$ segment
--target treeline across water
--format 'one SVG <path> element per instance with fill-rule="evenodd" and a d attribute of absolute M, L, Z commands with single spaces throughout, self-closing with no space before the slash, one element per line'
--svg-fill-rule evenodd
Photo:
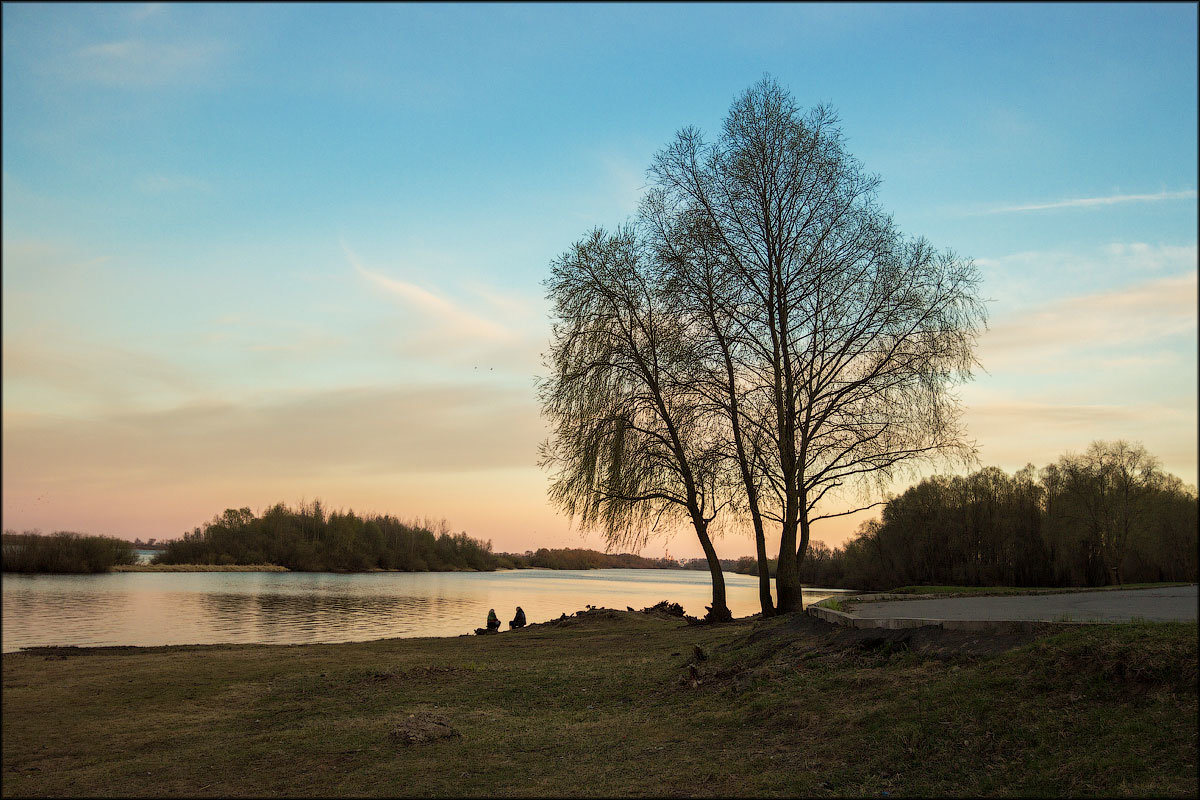
<path fill-rule="evenodd" d="M 496 554 L 496 565 L 501 568 L 541 568 L 575 570 L 598 569 L 635 569 L 680 568 L 679 562 L 662 559 L 652 559 L 629 553 L 611 554 L 589 549 L 569 548 L 556 549 L 540 548 L 536 551 L 527 551 L 523 554 L 514 554 L 504 553 Z"/>
<path fill-rule="evenodd" d="M 908 585 L 1098 586 L 1115 583 L 1197 581 L 1197 490 L 1159 468 L 1158 461 L 1137 444 L 1096 442 L 1083 455 L 1068 455 L 1038 470 L 1031 464 L 1011 475 L 993 466 L 966 476 L 931 477 L 886 501 L 880 519 L 866 522 L 851 541 L 835 550 L 813 540 L 799 567 L 802 585 L 834 588 L 885 589 Z M 493 553 L 491 542 L 451 533 L 445 522 L 404 522 L 395 517 L 328 511 L 317 501 L 293 509 L 279 503 L 257 516 L 248 508 L 231 509 L 176 541 L 169 541 L 154 563 L 225 565 L 276 564 L 298 571 L 443 571 L 512 568 L 586 569 L 611 568 L 707 568 L 703 558 L 684 562 L 576 548 L 540 549 L 522 554 Z M 102 573 L 115 565 L 137 563 L 134 543 L 119 539 L 62 532 L 48 536 L 8 531 L 3 536 L 3 569 L 12 572 Z M 755 558 L 721 561 L 724 569 L 752 575 L 758 572 Z"/>
<path fill-rule="evenodd" d="M 165 542 L 166 549 L 152 560 L 158 564 L 205 564 L 226 565 L 277 564 L 295 571 L 365 571 L 375 569 L 409 571 L 489 570 L 530 568 L 573 569 L 678 567 L 678 563 L 627 554 L 609 554 L 587 549 L 540 549 L 519 554 L 493 553 L 491 541 L 479 541 L 464 533 L 451 534 L 445 522 L 403 522 L 393 516 L 358 516 L 352 512 L 329 512 L 317 501 L 292 509 L 281 503 L 256 516 L 249 508 L 231 509 L 181 539 Z"/>
<path fill-rule="evenodd" d="M 3 571 L 23 573 L 95 573 L 106 572 L 113 566 L 137 563 L 138 559 L 132 542 L 111 537 L 62 532 L 45 535 L 32 531 L 19 534 L 14 531 L 4 531 L 2 540 Z"/>
<path fill-rule="evenodd" d="M 326 511 L 318 501 L 292 509 L 280 503 L 257 516 L 248 508 L 230 509 L 177 540 L 156 543 L 161 551 L 152 559 L 152 564 L 236 566 L 271 564 L 297 571 L 328 571 L 351 572 L 375 570 L 438 571 L 544 568 L 563 570 L 620 569 L 705 568 L 701 558 L 696 566 L 670 559 L 654 559 L 628 553 L 606 553 L 584 548 L 542 548 L 521 553 L 493 553 L 491 542 L 474 539 L 465 533 L 451 534 L 445 522 L 404 522 L 394 517 Z M 65 532 L 47 534 L 4 532 L 4 571 L 40 573 L 102 573 L 115 566 L 139 563 L 136 551 L 143 542 Z M 733 561 L 722 563 L 731 570 Z"/>
<path fill-rule="evenodd" d="M 610 568 L 681 568 L 679 561 L 652 559 L 629 553 L 613 554 L 578 548 L 543 548 L 523 553 L 493 553 L 491 541 L 479 541 L 464 533 L 451 534 L 445 521 L 404 522 L 393 516 L 357 516 L 354 512 L 328 511 L 316 500 L 293 509 L 281 503 L 256 516 L 249 508 L 231 509 L 178 540 L 165 542 L 166 549 L 152 560 L 157 564 L 203 564 L 226 565 L 277 564 L 295 571 L 365 571 L 374 569 L 412 571 L 438 571 L 540 568 L 576 570 Z"/>
<path fill-rule="evenodd" d="M 489 541 L 480 541 L 462 533 L 452 534 L 443 520 L 435 533 L 433 522 L 405 522 L 389 515 L 357 515 L 353 512 L 327 512 L 318 500 L 292 509 L 279 502 L 257 517 L 249 508 L 231 509 L 180 539 L 168 542 L 166 549 L 152 560 L 157 564 L 278 564 L 297 571 L 366 571 L 374 569 L 412 571 L 491 570 L 497 566 Z"/>
<path fill-rule="evenodd" d="M 800 569 L 804 585 L 885 590 L 903 585 L 1092 586 L 1142 582 L 1197 581 L 1198 508 L 1196 488 L 1159 469 L 1158 461 L 1139 445 L 1120 442 L 1094 442 L 1084 454 L 1064 456 L 1039 470 L 1031 464 L 1011 475 L 993 466 L 966 476 L 928 478 L 887 501 L 880 519 L 866 522 L 845 546 L 833 549 L 813 541 Z"/>

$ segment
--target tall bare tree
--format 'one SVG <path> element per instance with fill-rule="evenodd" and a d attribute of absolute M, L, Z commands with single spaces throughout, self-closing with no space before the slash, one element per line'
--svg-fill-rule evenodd
<path fill-rule="evenodd" d="M 727 499 L 719 450 L 713 446 L 712 418 L 692 388 L 695 360 L 688 347 L 687 333 L 665 299 L 659 270 L 631 227 L 610 234 L 596 229 L 555 262 L 546 285 L 555 310 L 551 347 L 545 358 L 550 374 L 538 387 L 543 411 L 551 426 L 551 437 L 542 445 L 541 466 L 552 470 L 551 500 L 585 527 L 598 528 L 610 544 L 641 546 L 660 525 L 689 521 L 704 551 L 712 578 L 713 601 L 708 616 L 712 620 L 730 619 L 722 569 L 709 530 Z"/>
<path fill-rule="evenodd" d="M 760 607 L 764 616 L 774 615 L 762 509 L 760 456 L 763 438 L 761 428 L 743 420 L 760 418 L 766 410 L 751 391 L 755 383 L 747 379 L 746 365 L 754 361 L 743 353 L 749 342 L 741 329 L 736 310 L 746 302 L 745 288 L 728 270 L 719 239 L 702 214 L 673 214 L 663 190 L 650 190 L 641 204 L 640 220 L 662 269 L 667 301 L 688 332 L 694 368 L 692 389 L 707 400 L 709 411 L 721 416 L 723 424 L 710 429 L 720 437 L 724 466 L 740 478 L 743 491 L 736 510 L 749 514 L 755 538 Z"/>
<path fill-rule="evenodd" d="M 1147 452 L 1141 444 L 1119 440 L 1114 442 L 1096 441 L 1081 455 L 1066 455 L 1058 462 L 1058 472 L 1061 476 L 1065 495 L 1071 502 L 1066 514 L 1082 526 L 1086 542 L 1098 554 L 1109 579 L 1118 584 L 1122 583 L 1121 568 L 1129 548 L 1132 534 L 1142 527 L 1156 493 L 1166 482 L 1157 458 Z"/>
<path fill-rule="evenodd" d="M 761 517 L 779 525 L 780 543 L 777 570 L 778 611 L 794 611 L 803 607 L 798 567 L 807 550 L 812 522 L 878 505 L 865 499 L 866 490 L 885 485 L 900 467 L 917 459 L 974 456 L 965 439 L 953 386 L 970 378 L 975 340 L 985 321 L 974 263 L 902 236 L 874 200 L 879 178 L 868 174 L 846 150 L 836 115 L 823 106 L 802 114 L 789 94 L 768 77 L 735 99 L 719 137 L 709 144 L 698 130 L 686 128 L 657 155 L 649 173 L 655 184 L 642 211 L 664 264 L 684 277 L 676 283 L 700 322 L 711 306 L 720 313 L 708 314 L 709 357 L 726 368 L 709 370 L 709 379 L 725 381 L 724 404 L 742 482 L 755 525 L 761 566 L 765 566 Z M 853 507 L 822 513 L 820 504 L 831 491 L 843 495 L 854 487 L 865 498 Z M 706 283 L 705 275 L 721 272 L 728 280 Z"/>

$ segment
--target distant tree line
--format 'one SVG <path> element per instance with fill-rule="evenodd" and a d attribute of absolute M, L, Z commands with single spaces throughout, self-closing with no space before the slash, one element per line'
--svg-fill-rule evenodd
<path fill-rule="evenodd" d="M 435 533 L 433 523 L 404 522 L 390 515 L 357 515 L 353 512 L 327 512 L 318 501 L 292 509 L 279 502 L 257 517 L 249 508 L 231 509 L 180 539 L 168 542 L 166 550 L 153 558 L 156 564 L 278 564 L 297 571 L 364 571 L 373 569 L 418 571 L 491 570 L 497 568 L 490 541 L 482 542 L 463 533 L 451 534 L 443 519 Z"/>
<path fill-rule="evenodd" d="M 115 565 L 134 564 L 138 561 L 133 542 L 106 536 L 87 535 L 71 532 L 61 532 L 45 535 L 30 531 L 19 534 L 14 531 L 4 531 L 3 536 L 3 571 L 26 573 L 96 573 L 105 572 Z"/>
<path fill-rule="evenodd" d="M 135 549 L 162 550 L 166 547 L 166 542 L 159 542 L 156 537 L 152 537 L 143 542 L 140 538 L 135 538 L 134 543 Z"/>
<path fill-rule="evenodd" d="M 1011 475 L 993 466 L 965 476 L 940 476 L 927 479 L 888 500 L 879 520 L 867 521 L 844 547 L 832 549 L 813 541 L 800 570 L 804 584 L 810 586 L 882 589 L 906 585 L 1095 586 L 1135 582 L 1197 581 L 1198 507 L 1196 488 L 1161 470 L 1158 461 L 1140 445 L 1118 442 L 1095 442 L 1082 455 L 1066 455 L 1039 470 L 1031 464 Z"/>
<path fill-rule="evenodd" d="M 536 551 L 527 551 L 523 554 L 496 553 L 498 565 L 502 568 L 528 568 L 537 567 L 553 569 L 676 569 L 696 571 L 707 571 L 710 567 L 707 558 L 648 558 L 629 553 L 611 554 L 589 549 L 553 549 L 541 548 Z M 738 559 L 718 559 L 723 571 L 754 575 L 758 573 L 756 559 L 748 556 Z M 771 563 L 771 575 L 774 575 L 774 559 Z"/>
<path fill-rule="evenodd" d="M 512 554 L 504 553 L 496 554 L 497 567 L 506 568 L 539 568 L 581 570 L 586 569 L 648 569 L 679 568 L 679 563 L 665 559 L 652 559 L 629 553 L 609 554 L 590 549 L 568 548 L 554 549 L 540 548 L 535 551 L 527 551 L 523 554 Z"/>
<path fill-rule="evenodd" d="M 758 574 L 757 559 L 751 556 L 743 556 L 730 564 L 725 570 L 741 574 L 754 575 Z M 768 567 L 767 573 L 772 578 L 776 577 L 777 563 L 777 559 L 770 559 L 767 561 Z M 810 552 L 815 545 L 822 543 L 813 541 L 810 545 Z"/>
<path fill-rule="evenodd" d="M 757 574 L 757 560 L 752 557 L 746 556 L 739 559 L 717 559 L 723 572 L 731 572 L 747 574 Z M 677 564 L 669 564 L 666 568 L 681 568 L 687 570 L 706 570 L 710 568 L 706 559 L 700 558 L 692 558 L 690 559 L 680 559 Z M 772 559 L 769 563 L 774 564 L 776 560 Z"/>
<path fill-rule="evenodd" d="M 628 553 L 611 554 L 589 549 L 576 549 L 572 548 L 556 549 L 541 548 L 536 551 L 527 551 L 523 554 L 496 553 L 497 565 L 501 568 L 599 569 L 674 569 L 698 571 L 707 571 L 710 567 L 707 558 L 650 558 Z M 739 559 L 718 559 L 723 571 L 756 574 L 756 561 L 752 556 Z"/>

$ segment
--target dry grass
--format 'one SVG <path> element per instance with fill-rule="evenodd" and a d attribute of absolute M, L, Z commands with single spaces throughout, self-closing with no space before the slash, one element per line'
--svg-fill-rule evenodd
<path fill-rule="evenodd" d="M 1009 643 L 926 629 L 875 638 L 798 616 L 706 627 L 638 613 L 598 611 L 497 636 L 391 640 L 333 645 L 54 649 L 4 655 L 3 793 L 110 796 L 440 796 L 793 795 L 814 796 L 1074 794 L 1196 796 L 1196 624 L 1096 626 Z"/>

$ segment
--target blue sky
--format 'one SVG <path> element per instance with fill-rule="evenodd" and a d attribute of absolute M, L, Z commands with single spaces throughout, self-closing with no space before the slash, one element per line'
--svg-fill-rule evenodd
<path fill-rule="evenodd" d="M 979 346 L 985 372 L 962 392 L 983 462 L 1013 469 L 1106 439 L 1138 439 L 1188 482 L 1196 482 L 1197 12 L 1195 4 L 941 5 L 322 5 L 3 5 L 4 526 L 169 537 L 226 508 L 320 497 L 332 506 L 441 518 L 504 549 L 602 544 L 595 533 L 583 539 L 547 507 L 535 449 L 543 433 L 532 388 L 549 327 L 541 285 L 550 261 L 593 225 L 616 226 L 634 212 L 650 159 L 685 124 L 716 132 L 734 96 L 769 72 L 805 106 L 825 101 L 838 109 L 851 152 L 884 180 L 878 197 L 903 230 L 977 260 L 993 326 Z M 839 543 L 859 521 L 850 518 L 814 535 Z M 668 542 L 676 556 L 699 551 L 682 535 Z M 731 538 L 721 555 L 749 553 L 750 542 Z"/>

